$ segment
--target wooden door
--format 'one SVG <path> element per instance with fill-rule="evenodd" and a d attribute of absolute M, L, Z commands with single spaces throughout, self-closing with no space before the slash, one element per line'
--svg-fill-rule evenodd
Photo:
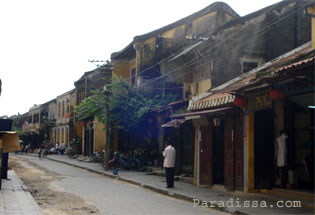
<path fill-rule="evenodd" d="M 212 135 L 211 131 L 210 126 L 201 126 L 200 129 L 201 136 L 200 143 L 200 181 L 199 179 L 200 185 L 211 185 L 212 183 L 212 140 L 211 142 Z"/>
<path fill-rule="evenodd" d="M 184 173 L 193 174 L 194 168 L 194 136 L 195 138 L 194 127 L 191 125 L 193 124 L 187 124 L 183 126 L 182 125 L 181 136 L 181 144 L 180 144 L 182 149 L 181 152 L 181 172 Z"/>
<path fill-rule="evenodd" d="M 233 144 L 234 138 L 234 129 L 233 122 L 234 122 L 233 118 L 227 118 L 225 124 L 225 154 L 224 158 L 225 157 L 224 179 L 224 183 L 227 189 L 230 190 L 234 190 L 234 148 Z"/>
<path fill-rule="evenodd" d="M 234 158 L 234 184 L 236 190 L 243 190 L 244 184 L 243 180 L 244 176 L 244 171 L 243 173 L 244 168 L 244 164 L 243 153 L 244 149 L 243 142 L 244 141 L 243 136 L 243 118 L 239 115 L 235 118 L 234 125 L 235 131 Z"/>

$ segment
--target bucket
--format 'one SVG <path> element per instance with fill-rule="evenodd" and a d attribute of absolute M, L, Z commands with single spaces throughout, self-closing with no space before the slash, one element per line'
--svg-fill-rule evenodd
<path fill-rule="evenodd" d="M 116 168 L 114 169 L 113 170 L 113 175 L 118 175 L 118 169 Z"/>

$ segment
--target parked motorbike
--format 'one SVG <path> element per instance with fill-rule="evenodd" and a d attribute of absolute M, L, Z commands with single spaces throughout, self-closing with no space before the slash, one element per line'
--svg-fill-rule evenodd
<path fill-rule="evenodd" d="M 136 170 L 140 168 L 141 167 L 141 163 L 140 160 L 132 156 L 123 156 L 123 157 L 117 152 L 115 152 L 112 160 L 109 161 L 109 168 L 112 170 L 117 168 L 122 167 L 125 169 Z"/>

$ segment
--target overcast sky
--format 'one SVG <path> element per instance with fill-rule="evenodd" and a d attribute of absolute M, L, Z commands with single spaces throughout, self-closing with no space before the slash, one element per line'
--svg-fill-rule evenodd
<path fill-rule="evenodd" d="M 80 78 L 84 72 L 92 70 L 97 67 L 87 60 L 109 60 L 112 52 L 120 51 L 131 42 L 134 36 L 143 34 L 164 26 L 185 17 L 206 7 L 216 1 L 210 0 L 196 0 L 192 1 L 182 0 L 111 0 L 1 0 L 0 5 L 0 25 L 1 29 L 0 40 L 0 78 L 2 82 L 2 93 L 0 97 L 0 116 L 7 115 L 22 114 L 26 112 L 35 104 L 42 104 L 74 88 L 74 82 Z M 243 16 L 279 1 L 280 0 L 265 0 L 261 1 L 247 0 L 225 0 L 239 15 Z"/>

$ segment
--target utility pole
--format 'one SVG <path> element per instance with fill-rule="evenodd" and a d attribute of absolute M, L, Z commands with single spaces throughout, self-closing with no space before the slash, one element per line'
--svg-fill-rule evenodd
<path fill-rule="evenodd" d="M 109 169 L 109 164 L 110 136 L 109 117 L 109 106 L 110 96 L 110 92 L 107 86 L 109 84 L 111 84 L 112 78 L 112 73 L 113 69 L 112 65 L 110 61 L 96 60 L 89 60 L 89 62 L 94 64 L 99 68 L 100 72 L 104 74 L 104 85 L 105 105 L 105 133 L 104 152 L 104 169 L 107 170 Z M 101 65 L 97 63 L 105 63 Z"/>
<path fill-rule="evenodd" d="M 104 152 L 104 169 L 107 170 L 109 169 L 109 154 L 110 146 L 109 148 L 110 143 L 110 139 L 109 118 L 109 108 L 110 96 L 110 92 L 107 86 L 106 85 L 111 83 L 112 79 L 112 73 L 113 69 L 111 64 L 112 63 L 108 62 L 103 66 L 99 68 L 104 72 L 105 80 L 104 90 L 105 98 L 105 133 Z"/>

